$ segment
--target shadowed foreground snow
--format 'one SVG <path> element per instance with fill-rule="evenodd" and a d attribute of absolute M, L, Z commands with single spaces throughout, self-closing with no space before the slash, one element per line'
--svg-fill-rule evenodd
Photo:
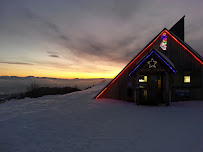
<path fill-rule="evenodd" d="M 87 90 L 64 95 L 48 96 L 35 99 L 27 98 L 23 100 L 12 100 L 0 105 L 0 152 L 203 152 L 203 101 L 178 102 L 169 107 L 162 106 L 156 107 L 140 106 L 130 103 L 112 100 L 93 100 L 93 98 L 106 84 L 102 84 Z"/>

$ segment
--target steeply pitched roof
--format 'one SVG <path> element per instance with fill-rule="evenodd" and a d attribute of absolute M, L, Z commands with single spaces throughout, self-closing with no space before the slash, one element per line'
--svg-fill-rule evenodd
<path fill-rule="evenodd" d="M 184 41 L 184 34 L 185 36 L 184 31 L 184 21 L 185 15 L 168 31 L 172 32 L 183 41 Z"/>
<path fill-rule="evenodd" d="M 189 46 L 189 45 L 184 42 L 173 33 L 168 30 L 165 27 L 149 44 L 144 47 L 144 49 L 137 54 L 124 68 L 108 85 L 100 92 L 95 96 L 95 99 L 98 99 L 101 95 L 102 94 L 119 78 L 123 73 L 124 72 L 136 61 L 137 61 L 137 60 L 148 48 L 153 45 L 154 41 L 155 43 L 157 39 L 165 32 L 168 34 L 179 44 L 193 56 L 202 66 L 203 64 L 203 58 L 194 50 L 190 47 Z"/>

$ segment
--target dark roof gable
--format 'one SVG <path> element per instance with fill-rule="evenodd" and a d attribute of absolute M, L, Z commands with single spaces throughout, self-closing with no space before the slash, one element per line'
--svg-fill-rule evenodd
<path fill-rule="evenodd" d="M 132 74 L 141 66 L 143 62 L 153 54 L 154 54 L 158 57 L 168 66 L 171 71 L 172 69 L 172 72 L 176 73 L 177 70 L 176 70 L 175 66 L 170 59 L 167 58 L 169 57 L 167 57 L 162 53 L 153 48 L 150 52 L 149 52 L 137 63 L 135 69 L 128 75 L 131 76 L 131 74 Z"/>

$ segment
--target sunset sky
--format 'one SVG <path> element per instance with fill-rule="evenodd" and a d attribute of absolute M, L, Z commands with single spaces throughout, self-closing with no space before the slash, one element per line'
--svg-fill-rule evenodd
<path fill-rule="evenodd" d="M 109 0 L 0 0 L 0 76 L 31 76 L 65 78 L 112 78 L 117 75 L 132 58 L 150 41 L 165 27 L 169 29 L 185 14 L 185 41 L 201 55 L 203 56 L 203 8 L 203 0 Z"/>

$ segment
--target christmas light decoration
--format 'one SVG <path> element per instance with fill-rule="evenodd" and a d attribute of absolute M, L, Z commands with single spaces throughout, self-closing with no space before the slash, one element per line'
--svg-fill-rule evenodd
<path fill-rule="evenodd" d="M 131 74 L 135 71 L 136 71 L 137 68 L 140 67 L 140 66 L 146 59 L 150 57 L 152 53 L 154 53 L 168 66 L 176 75 L 176 71 L 171 67 L 173 66 L 171 66 L 159 55 L 154 51 L 153 51 L 143 59 L 136 67 L 129 75 L 131 78 Z M 153 57 L 151 61 L 147 61 L 150 62 L 153 60 L 154 62 L 154 66 L 157 67 L 155 65 L 157 62 L 158 61 L 154 61 L 153 59 Z M 150 63 L 148 63 L 148 64 L 149 64 Z M 155 63 L 155 62 L 156 62 L 156 63 Z"/>
<path fill-rule="evenodd" d="M 151 60 L 147 62 L 149 64 L 149 68 L 153 68 L 151 67 L 156 68 L 156 65 L 157 61 L 155 61 L 152 57 Z"/>
<path fill-rule="evenodd" d="M 160 47 L 164 50 L 168 49 L 167 48 L 167 37 L 165 32 L 164 32 L 161 37 L 162 43 L 161 41 Z"/>

